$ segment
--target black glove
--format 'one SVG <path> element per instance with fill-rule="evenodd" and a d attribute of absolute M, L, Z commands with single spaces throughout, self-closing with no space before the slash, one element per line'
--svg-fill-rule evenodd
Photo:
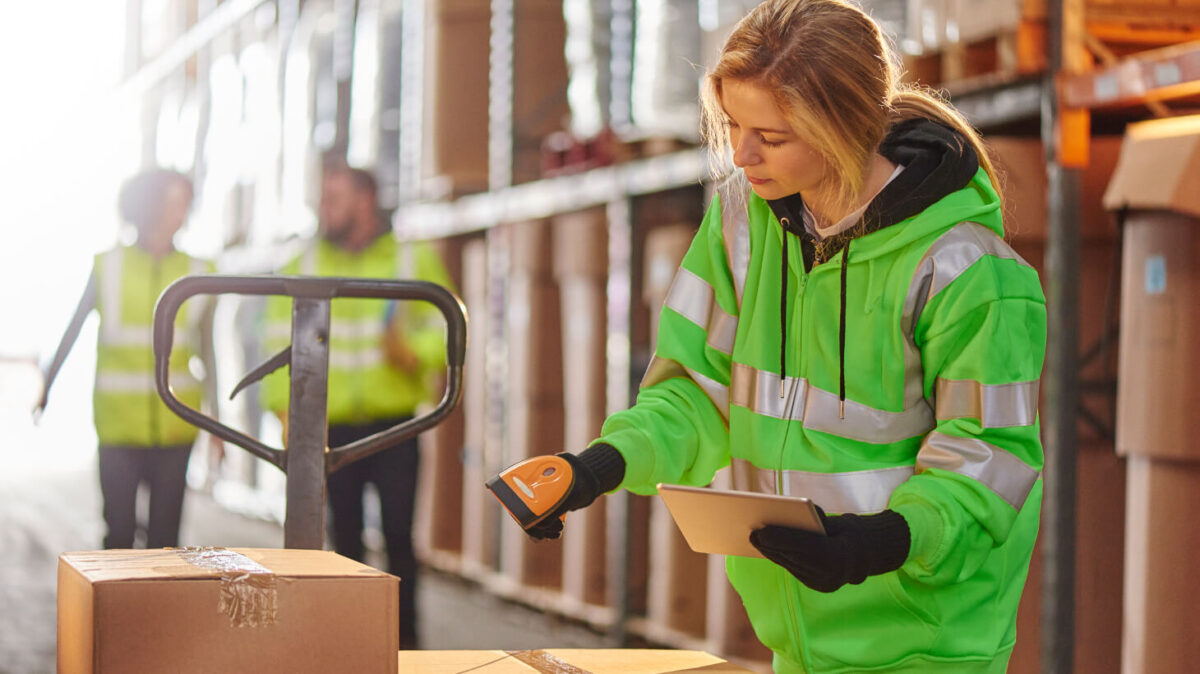
<path fill-rule="evenodd" d="M 557 455 L 569 463 L 573 471 L 574 481 L 562 504 L 546 518 L 526 531 L 529 536 L 538 540 L 559 538 L 563 529 L 562 516 L 569 511 L 580 509 L 589 505 L 603 494 L 616 488 L 624 478 L 625 462 L 621 454 L 612 446 L 602 443 L 597 443 L 579 454 L 561 453 Z"/>
<path fill-rule="evenodd" d="M 750 541 L 766 558 L 784 568 L 808 587 L 821 592 L 833 592 L 848 583 L 860 584 L 868 577 L 896 570 L 905 562 L 910 551 L 911 539 L 909 527 L 903 516 L 891 509 L 880 513 L 862 516 L 853 514 L 829 516 L 819 511 L 827 535 L 822 535 L 789 527 L 769 525 L 751 532 Z"/>

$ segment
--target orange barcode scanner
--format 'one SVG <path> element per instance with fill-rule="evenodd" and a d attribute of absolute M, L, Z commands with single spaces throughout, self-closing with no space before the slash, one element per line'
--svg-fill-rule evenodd
<path fill-rule="evenodd" d="M 563 458 L 552 455 L 543 455 L 530 458 L 512 465 L 487 481 L 486 485 L 523 529 L 528 530 L 544 520 L 561 505 L 570 491 L 574 481 L 574 472 L 570 464 Z"/>

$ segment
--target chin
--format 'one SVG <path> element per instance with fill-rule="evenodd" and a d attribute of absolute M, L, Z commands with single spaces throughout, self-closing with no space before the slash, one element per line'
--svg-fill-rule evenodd
<path fill-rule="evenodd" d="M 752 191 L 758 196 L 766 200 L 771 200 L 780 198 L 787 195 L 778 193 L 780 192 L 777 185 L 772 182 L 764 185 L 758 185 L 750 184 Z"/>

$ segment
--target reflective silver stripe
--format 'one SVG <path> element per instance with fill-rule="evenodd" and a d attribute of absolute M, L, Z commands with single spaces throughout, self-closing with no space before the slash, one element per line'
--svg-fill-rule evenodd
<path fill-rule="evenodd" d="M 335 339 L 349 338 L 358 339 L 377 339 L 382 338 L 385 332 L 385 318 L 381 316 L 370 317 L 351 320 L 339 318 L 332 323 L 331 332 Z"/>
<path fill-rule="evenodd" d="M 1000 385 L 984 385 L 974 380 L 950 380 L 938 378 L 936 382 L 936 415 L 938 419 L 974 418 L 980 420 L 983 428 L 999 428 L 1031 425 L 1036 421 L 1039 387 L 1038 380 Z"/>
<path fill-rule="evenodd" d="M 317 244 L 315 241 L 304 250 L 300 260 L 299 269 L 301 275 L 310 276 L 316 275 L 317 259 Z"/>
<path fill-rule="evenodd" d="M 1008 504 L 1019 510 L 1039 476 L 1039 472 L 1008 451 L 976 438 L 963 438 L 936 432 L 927 435 L 917 456 L 917 472 L 933 468 L 940 469 L 971 477 L 989 488 Z"/>
<path fill-rule="evenodd" d="M 265 336 L 268 340 L 272 340 L 285 342 L 291 339 L 292 327 L 290 321 L 285 322 L 281 320 L 279 321 L 271 321 L 267 323 L 265 330 Z"/>
<path fill-rule="evenodd" d="M 923 379 L 920 355 L 915 343 L 915 327 L 927 303 L 985 255 L 1016 260 L 1026 266 L 1030 266 L 990 228 L 976 222 L 963 222 L 950 229 L 932 244 L 916 267 L 905 299 L 900 326 L 905 339 L 905 405 L 910 406 L 923 396 L 922 383 Z"/>
<path fill-rule="evenodd" d="M 806 380 L 788 376 L 782 384 L 784 393 L 791 393 L 786 399 L 780 392 L 781 382 L 778 374 L 760 370 L 735 362 L 731 369 L 730 401 L 732 405 L 746 408 L 758 414 L 779 419 L 801 420 L 808 388 Z M 795 416 L 789 416 L 788 409 L 801 412 Z"/>
<path fill-rule="evenodd" d="M 714 295 L 711 285 L 699 276 L 681 266 L 676 273 L 664 304 L 685 318 L 703 328 L 707 327 L 713 303 Z"/>
<path fill-rule="evenodd" d="M 396 243 L 397 258 L 395 270 L 397 278 L 404 279 L 415 278 L 414 272 L 415 266 L 413 252 L 413 244 L 409 243 Z"/>
<path fill-rule="evenodd" d="M 103 341 L 106 346 L 143 347 L 152 344 L 153 330 L 151 326 L 138 326 L 120 325 L 105 330 L 105 335 Z M 173 343 L 178 344 L 184 336 L 176 333 Z"/>
<path fill-rule="evenodd" d="M 749 187 L 740 171 L 717 187 L 721 205 L 722 233 L 727 259 L 733 277 L 739 309 L 742 304 L 751 255 L 749 236 L 749 225 L 746 194 Z"/>
<path fill-rule="evenodd" d="M 671 378 L 682 377 L 690 379 L 701 388 L 726 421 L 729 415 L 729 389 L 715 380 L 699 373 L 673 360 L 654 355 L 640 384 L 640 388 L 646 388 Z"/>
<path fill-rule="evenodd" d="M 706 330 L 708 344 L 722 353 L 731 354 L 737 329 L 737 319 L 725 312 L 716 302 L 712 286 L 702 278 L 681 266 L 676 273 L 664 305 L 700 327 Z"/>
<path fill-rule="evenodd" d="M 348 350 L 330 349 L 329 356 L 329 365 L 331 369 L 335 368 L 345 370 L 355 370 L 378 366 L 384 363 L 384 355 L 380 350 L 376 349 L 354 351 Z"/>
<path fill-rule="evenodd" d="M 877 444 L 898 442 L 921 436 L 935 427 L 933 413 L 923 399 L 904 411 L 894 412 L 878 409 L 850 400 L 846 400 L 844 419 L 840 414 L 840 400 L 838 395 L 812 386 L 806 379 L 788 377 L 784 383 L 785 400 L 780 397 L 780 378 L 777 374 L 736 363 L 732 365 L 731 397 L 732 404 L 772 418 L 802 422 L 805 428 L 859 441 Z"/>
<path fill-rule="evenodd" d="M 738 319 L 724 311 L 714 303 L 713 312 L 708 328 L 707 344 L 719 352 L 731 355 L 735 342 L 738 323 Z"/>
<path fill-rule="evenodd" d="M 155 375 L 149 373 L 101 372 L 95 376 L 96 390 L 107 393 L 156 393 Z M 197 381 L 187 373 L 172 372 L 170 376 L 170 382 L 172 390 L 178 392 L 188 390 L 195 390 L 199 386 Z"/>
<path fill-rule="evenodd" d="M 103 317 L 100 337 L 105 343 L 122 344 L 127 343 L 120 337 L 122 303 L 121 298 L 121 268 L 123 264 L 123 250 L 118 247 L 106 253 L 101 257 L 100 284 Z"/>
<path fill-rule="evenodd" d="M 893 491 L 915 473 L 911 466 L 836 473 L 822 473 L 793 470 L 776 471 L 758 468 L 745 459 L 732 459 L 733 487 L 738 490 L 806 497 L 822 507 L 826 512 L 864 514 L 885 511 Z"/>

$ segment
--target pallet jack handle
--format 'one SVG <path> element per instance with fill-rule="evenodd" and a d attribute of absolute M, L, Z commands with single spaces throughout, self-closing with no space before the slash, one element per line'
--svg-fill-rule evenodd
<path fill-rule="evenodd" d="M 156 388 L 167 407 L 186 421 L 277 466 L 287 474 L 287 509 L 285 519 L 285 547 L 321 549 L 324 535 L 324 491 L 326 475 L 345 465 L 398 444 L 441 422 L 460 402 L 466 346 L 466 311 L 461 301 L 445 288 L 425 281 L 262 275 L 205 275 L 183 277 L 166 288 L 156 304 L 153 331 Z M 426 301 L 437 307 L 446 320 L 447 384 L 441 400 L 433 411 L 352 443 L 334 448 L 326 448 L 330 305 L 333 298 L 364 298 Z M 259 367 L 250 376 L 257 378 L 285 363 L 291 363 L 289 438 L 286 449 L 273 448 L 182 403 L 171 390 L 169 360 L 172 349 L 176 316 L 184 301 L 193 296 L 221 294 L 290 296 L 293 300 L 292 341 L 288 349 L 268 361 L 272 368 Z"/>

